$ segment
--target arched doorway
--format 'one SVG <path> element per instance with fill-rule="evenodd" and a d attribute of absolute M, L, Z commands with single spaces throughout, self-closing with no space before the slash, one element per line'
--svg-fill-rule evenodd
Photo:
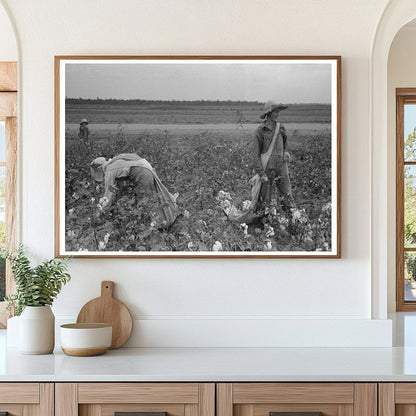
<path fill-rule="evenodd" d="M 17 238 L 17 151 L 17 72 L 18 51 L 14 28 L 5 7 L 4 3 L 0 0 L 0 37 L 1 41 L 0 46 L 0 245 L 10 250 L 16 246 Z M 4 258 L 0 258 L 0 327 L 5 327 L 7 315 L 4 311 L 4 296 L 13 292 L 14 286 L 11 271 L 7 266 Z"/>
<path fill-rule="evenodd" d="M 416 3 L 412 0 L 399 0 L 388 4 L 380 20 L 374 39 L 371 60 L 371 117 L 372 157 L 371 161 L 372 179 L 372 193 L 371 197 L 372 209 L 371 263 L 372 273 L 372 317 L 378 319 L 385 319 L 387 315 L 387 300 L 389 291 L 393 290 L 391 283 L 392 272 L 395 266 L 395 237 L 392 233 L 391 221 L 395 219 L 395 172 L 389 157 L 389 141 L 395 138 L 389 137 L 388 123 L 389 117 L 388 94 L 388 60 L 390 48 L 394 38 L 401 28 L 416 17 Z"/>

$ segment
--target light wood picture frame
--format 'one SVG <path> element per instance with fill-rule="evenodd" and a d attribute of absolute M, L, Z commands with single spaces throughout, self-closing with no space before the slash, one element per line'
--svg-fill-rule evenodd
<path fill-rule="evenodd" d="M 341 254 L 341 57 L 335 56 L 55 56 L 55 253 L 57 257 L 72 255 L 79 257 L 208 258 L 339 258 Z"/>

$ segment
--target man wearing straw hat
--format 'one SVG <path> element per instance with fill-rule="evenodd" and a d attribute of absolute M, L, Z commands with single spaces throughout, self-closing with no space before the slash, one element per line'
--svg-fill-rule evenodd
<path fill-rule="evenodd" d="M 84 118 L 83 118 L 80 123 L 79 132 L 78 131 L 79 146 L 79 151 L 84 152 L 89 151 L 87 150 L 91 148 L 90 138 L 90 134 L 88 126 L 88 120 Z"/>
<path fill-rule="evenodd" d="M 87 118 L 86 120 L 85 118 L 81 120 L 79 130 L 78 137 L 82 142 L 87 143 L 89 139 L 89 131 Z"/>
<path fill-rule="evenodd" d="M 282 207 L 285 212 L 290 213 L 290 209 L 295 207 L 292 194 L 288 168 L 288 164 L 290 157 L 287 151 L 287 137 L 286 130 L 278 120 L 280 112 L 288 108 L 287 106 L 270 101 L 265 104 L 265 111 L 260 118 L 264 121 L 255 131 L 253 161 L 255 171 L 259 175 L 261 182 L 261 186 L 257 206 L 257 212 L 262 212 L 271 201 L 272 189 L 274 183 L 278 191 L 280 202 Z"/>

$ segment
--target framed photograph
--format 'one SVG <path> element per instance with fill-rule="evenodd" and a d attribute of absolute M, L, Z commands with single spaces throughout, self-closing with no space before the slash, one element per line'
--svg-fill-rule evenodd
<path fill-rule="evenodd" d="M 337 56 L 232 56 L 228 57 L 198 56 L 173 57 L 57 56 L 55 60 L 55 111 L 56 151 L 55 242 L 56 256 L 105 257 L 240 257 L 340 258 L 341 254 L 341 58 Z"/>

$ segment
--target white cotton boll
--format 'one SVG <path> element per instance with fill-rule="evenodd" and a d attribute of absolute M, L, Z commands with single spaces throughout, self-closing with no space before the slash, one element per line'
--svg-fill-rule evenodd
<path fill-rule="evenodd" d="M 266 231 L 266 235 L 267 237 L 271 237 L 275 235 L 275 231 L 274 230 L 271 226 L 267 226 Z"/>
<path fill-rule="evenodd" d="M 214 246 L 213 244 L 212 250 L 218 252 L 218 251 L 222 251 L 223 249 L 222 243 L 219 241 L 215 241 Z"/>
<path fill-rule="evenodd" d="M 231 196 L 229 192 L 226 192 L 222 190 L 221 189 L 218 193 L 217 198 L 217 200 L 230 200 L 231 198 Z"/>
<path fill-rule="evenodd" d="M 242 207 L 243 210 L 247 210 L 251 208 L 251 201 L 249 200 L 245 200 L 244 202 L 243 200 Z"/>
<path fill-rule="evenodd" d="M 301 217 L 301 213 L 297 208 L 293 213 L 293 219 L 295 220 L 299 220 Z"/>
<path fill-rule="evenodd" d="M 244 235 L 247 235 L 248 233 L 248 225 L 246 223 L 242 223 L 241 222 L 240 227 L 243 231 Z"/>
<path fill-rule="evenodd" d="M 325 204 L 322 207 L 322 211 L 328 213 L 330 213 L 332 208 L 332 206 L 331 202 L 329 202 Z"/>

